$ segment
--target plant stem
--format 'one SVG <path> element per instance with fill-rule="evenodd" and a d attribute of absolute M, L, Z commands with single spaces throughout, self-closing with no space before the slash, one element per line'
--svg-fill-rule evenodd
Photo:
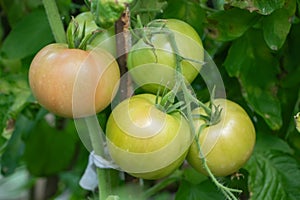
<path fill-rule="evenodd" d="M 43 0 L 43 4 L 46 11 L 47 16 L 54 38 L 57 43 L 66 43 L 66 37 L 64 28 L 55 0 Z"/>
<path fill-rule="evenodd" d="M 45 9 L 52 32 L 57 43 L 67 43 L 66 35 L 55 0 L 43 0 L 43 4 Z M 89 134 L 93 149 L 96 154 L 100 156 L 105 157 L 104 142 L 104 137 L 103 139 L 104 134 L 101 127 L 95 126 L 95 124 L 99 124 L 97 119 L 94 115 L 94 117 L 87 117 L 83 119 L 87 126 Z M 111 192 L 110 177 L 110 170 L 105 169 L 97 168 L 97 173 L 99 184 L 98 182 L 99 196 L 99 200 L 106 199 Z"/>
<path fill-rule="evenodd" d="M 188 101 L 188 102 L 192 102 L 197 104 L 198 106 L 202 107 L 207 114 L 211 116 L 212 112 L 211 108 L 210 108 L 200 101 L 189 92 L 189 90 L 186 85 L 185 82 L 184 78 L 182 74 L 182 67 L 181 63 L 184 59 L 185 60 L 196 63 L 205 63 L 203 62 L 188 58 L 186 58 L 180 55 L 180 52 L 176 43 L 175 36 L 173 32 L 169 30 L 165 30 L 163 31 L 156 31 L 151 34 L 165 34 L 167 35 L 170 42 L 171 48 L 173 49 L 175 56 L 176 63 L 176 67 L 175 69 L 176 71 L 175 76 L 176 81 L 175 85 L 173 89 L 174 93 L 176 93 L 179 87 L 183 87 L 181 88 L 186 91 L 185 95 Z"/>
<path fill-rule="evenodd" d="M 147 198 L 148 198 L 155 194 L 167 186 L 179 180 L 179 177 L 169 177 L 156 184 L 152 187 L 147 190 L 144 194 L 144 197 Z"/>
<path fill-rule="evenodd" d="M 127 6 L 124 12 L 118 21 L 116 21 L 115 26 L 115 31 L 116 35 L 115 36 L 116 42 L 117 60 L 122 78 L 120 80 L 120 100 L 122 100 L 128 98 L 133 92 L 131 76 L 124 75 L 128 72 L 127 65 L 127 58 L 129 50 L 131 47 L 131 35 L 129 30 L 130 26 L 130 16 L 129 7 Z"/>
<path fill-rule="evenodd" d="M 104 134 L 100 126 L 96 126 L 94 125 L 99 123 L 96 117 L 86 117 L 85 119 L 90 137 L 93 149 L 95 153 L 96 154 L 100 156 L 105 157 L 104 142 L 104 137 L 103 139 Z M 105 169 L 97 168 L 98 183 L 99 195 L 99 200 L 106 199 L 110 192 L 111 192 L 111 188 L 109 184 L 110 182 L 110 178 L 108 172 L 107 174 L 107 169 Z"/>

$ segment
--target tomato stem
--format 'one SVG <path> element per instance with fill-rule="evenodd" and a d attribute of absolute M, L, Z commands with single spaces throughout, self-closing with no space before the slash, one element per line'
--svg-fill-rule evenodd
<path fill-rule="evenodd" d="M 58 9 L 56 3 L 56 1 L 52 0 L 43 0 L 43 3 L 47 16 L 54 38 L 57 43 L 66 43 L 66 37 L 64 28 Z"/>
<path fill-rule="evenodd" d="M 101 156 L 105 158 L 106 157 L 104 145 L 105 141 L 104 137 L 104 133 L 100 126 L 95 128 L 95 124 L 99 124 L 96 117 L 86 117 L 80 120 L 84 120 L 87 126 L 90 139 L 92 147 L 96 155 L 97 155 Z M 96 168 L 98 179 L 99 199 L 106 199 L 111 192 L 110 177 L 111 179 L 109 172 L 108 174 L 108 169 Z"/>
<path fill-rule="evenodd" d="M 130 12 L 129 7 L 126 7 L 125 11 L 119 19 L 119 20 L 115 22 L 115 36 L 116 44 L 117 60 L 122 78 L 120 80 L 120 100 L 122 100 L 128 98 L 133 93 L 132 82 L 131 78 L 132 77 L 124 75 L 126 74 L 128 70 L 127 65 L 127 55 L 131 46 L 130 39 L 131 41 L 131 35 L 129 30 L 130 24 Z"/>
<path fill-rule="evenodd" d="M 152 196 L 156 194 L 161 190 L 170 185 L 180 180 L 181 177 L 179 176 L 171 176 L 167 178 L 156 184 L 152 187 L 145 191 L 144 196 L 147 199 Z"/>
<path fill-rule="evenodd" d="M 207 106 L 196 98 L 196 97 L 192 95 L 191 91 L 190 91 L 185 83 L 185 80 L 183 75 L 182 74 L 182 61 L 185 60 L 196 63 L 200 64 L 204 64 L 204 62 L 188 58 L 186 58 L 180 55 L 180 52 L 176 43 L 175 36 L 175 34 L 166 27 L 164 26 L 165 22 L 165 20 L 155 20 L 157 21 L 151 23 L 156 27 L 157 25 L 159 29 L 155 31 L 151 30 L 150 37 L 155 34 L 165 34 L 168 38 L 170 42 L 170 44 L 175 56 L 176 65 L 175 72 L 175 78 L 176 82 L 174 87 L 173 88 L 169 93 L 177 94 L 178 91 L 180 87 L 181 89 L 187 91 L 183 94 L 188 96 L 189 102 L 192 102 L 203 108 L 207 115 L 210 116 L 214 115 L 211 108 Z M 153 51 L 155 51 L 155 49 L 148 38 L 147 37 L 147 33 L 143 33 L 143 39 L 145 43 L 153 47 Z M 155 24 L 155 22 L 162 23 L 163 23 L 159 28 L 159 24 Z M 174 98 L 175 98 L 176 95 L 174 95 Z M 173 100 L 174 103 L 174 99 Z"/>

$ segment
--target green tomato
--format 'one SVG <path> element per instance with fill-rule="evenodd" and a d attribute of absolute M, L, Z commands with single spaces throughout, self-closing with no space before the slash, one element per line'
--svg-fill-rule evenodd
<path fill-rule="evenodd" d="M 89 44 L 92 47 L 100 47 L 104 49 L 110 53 L 115 57 L 116 57 L 116 45 L 115 34 L 115 30 L 113 26 L 107 29 L 100 30 L 100 29 L 97 25 L 91 12 L 82 12 L 75 17 L 75 19 L 78 24 L 80 32 L 81 33 L 85 23 L 85 35 L 91 34 L 95 31 L 100 31 L 91 41 Z"/>
<path fill-rule="evenodd" d="M 146 43 L 144 39 L 141 39 L 133 46 L 128 54 L 128 60 L 127 60 L 129 71 L 134 81 L 146 91 L 152 93 L 157 93 L 157 90 L 162 87 L 172 88 L 175 83 L 175 78 L 176 60 L 175 53 L 170 43 L 169 37 L 164 32 L 159 34 L 153 34 Z M 168 19 L 161 23 L 161 26 L 165 25 L 165 27 L 173 33 L 175 37 L 175 41 L 179 51 L 180 56 L 187 59 L 181 61 L 182 74 L 188 83 L 191 83 L 197 76 L 201 68 L 204 57 L 204 52 L 202 43 L 200 38 L 196 31 L 188 24 L 182 21 L 175 19 Z M 153 28 L 150 26 L 145 30 L 151 33 L 163 30 L 159 27 Z"/>
<path fill-rule="evenodd" d="M 158 179 L 167 176 L 179 167 L 185 159 L 188 150 L 193 138 L 191 134 L 189 126 L 185 118 L 179 113 L 167 114 L 158 109 L 155 105 L 156 96 L 152 94 L 140 94 L 127 99 L 123 101 L 114 108 L 108 120 L 106 132 L 108 149 L 112 158 L 120 167 L 124 171 L 134 176 L 146 179 Z"/>
<path fill-rule="evenodd" d="M 238 170 L 244 165 L 251 155 L 255 144 L 255 140 L 256 136 L 254 127 L 252 121 L 242 107 L 231 101 L 224 99 L 217 99 L 213 102 L 223 108 L 222 112 L 220 122 L 214 125 L 207 127 L 200 133 L 200 137 L 198 138 L 202 151 L 204 157 L 206 158 L 207 164 L 211 171 L 216 176 L 226 176 L 232 174 Z M 202 161 L 199 156 L 199 152 L 195 140 L 190 148 L 187 159 L 190 165 L 198 171 L 204 174 L 208 174 L 204 168 Z M 205 123 L 202 119 L 195 119 L 194 124 L 197 131 L 201 125 Z M 205 114 L 202 108 L 196 108 L 193 112 L 193 114 Z"/>

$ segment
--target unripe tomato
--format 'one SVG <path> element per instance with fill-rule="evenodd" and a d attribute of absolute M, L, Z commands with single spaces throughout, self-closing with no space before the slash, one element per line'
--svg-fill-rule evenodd
<path fill-rule="evenodd" d="M 148 42 L 141 38 L 137 43 L 133 45 L 128 55 L 128 60 L 127 60 L 129 71 L 135 82 L 147 92 L 156 93 L 158 88 L 166 86 L 168 88 L 172 88 L 175 83 L 176 55 L 171 45 L 167 34 L 163 33 L 155 34 L 148 38 Z M 164 26 L 175 35 L 175 41 L 179 51 L 179 55 L 184 58 L 191 59 L 189 60 L 181 60 L 182 69 L 182 73 L 185 79 L 190 83 L 193 81 L 198 74 L 202 65 L 201 64 L 204 58 L 204 52 L 201 40 L 196 31 L 188 24 L 180 20 L 174 19 L 168 19 L 160 25 Z M 164 30 L 160 27 L 150 27 L 145 30 L 151 33 L 157 32 Z"/>
<path fill-rule="evenodd" d="M 120 167 L 124 171 L 134 176 L 146 179 L 158 179 L 167 176 L 180 166 L 183 162 L 193 138 L 191 134 L 189 126 L 185 118 L 179 113 L 168 114 L 158 109 L 155 105 L 155 100 L 156 96 L 151 94 L 139 94 L 123 101 L 114 108 L 108 120 L 106 132 L 108 149 L 112 158 Z"/>
<path fill-rule="evenodd" d="M 223 108 L 222 112 L 220 122 L 214 125 L 212 125 L 204 129 L 200 134 L 199 140 L 204 157 L 206 158 L 207 164 L 211 171 L 216 176 L 227 176 L 239 170 L 246 162 L 249 158 L 254 148 L 256 135 L 252 121 L 242 107 L 231 101 L 224 99 L 217 99 L 213 102 Z M 191 166 L 201 173 L 206 174 L 207 173 L 203 166 L 202 161 L 199 156 L 199 152 L 195 141 L 194 141 L 188 153 L 187 160 Z M 200 119 L 195 119 L 194 123 L 197 131 L 204 121 Z M 205 114 L 202 108 L 196 108 L 193 112 L 193 114 Z"/>
<path fill-rule="evenodd" d="M 109 105 L 115 94 L 115 90 L 118 86 L 120 74 L 118 65 L 112 55 L 101 49 L 93 49 L 93 51 L 86 51 L 78 49 L 69 49 L 66 44 L 50 44 L 39 51 L 32 61 L 29 71 L 29 83 L 34 96 L 40 104 L 50 111 L 60 116 L 67 117 L 82 117 L 94 114 L 102 110 Z"/>
<path fill-rule="evenodd" d="M 104 30 L 100 31 L 99 30 L 100 29 L 95 22 L 94 18 L 91 12 L 82 12 L 75 17 L 75 20 L 78 24 L 79 32 L 81 33 L 85 23 L 85 35 L 91 34 L 92 33 L 98 30 L 99 32 L 96 35 L 91 41 L 90 46 L 93 47 L 100 47 L 104 49 L 110 53 L 115 57 L 116 57 L 116 46 L 115 31 L 114 26 L 111 27 L 107 29 L 102 29 Z"/>

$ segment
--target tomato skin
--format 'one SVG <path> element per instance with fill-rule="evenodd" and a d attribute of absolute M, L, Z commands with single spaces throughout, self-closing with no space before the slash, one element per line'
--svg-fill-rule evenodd
<path fill-rule="evenodd" d="M 223 99 L 216 99 L 214 103 L 222 108 L 221 120 L 218 124 L 210 126 L 204 129 L 200 135 L 199 140 L 204 157 L 206 158 L 207 164 L 211 171 L 216 176 L 226 176 L 232 174 L 241 168 L 247 161 L 251 155 L 255 144 L 255 137 L 256 139 L 255 129 L 251 120 L 242 107 L 232 101 Z M 187 158 L 187 160 L 191 166 L 200 172 L 207 175 L 206 171 L 203 167 L 195 141 L 194 141 L 190 148 Z M 194 123 L 197 131 L 204 121 L 199 119 L 195 119 Z M 192 112 L 195 114 L 204 114 L 203 109 L 197 108 Z"/>
<path fill-rule="evenodd" d="M 89 44 L 91 47 L 95 47 L 102 48 L 109 52 L 110 53 L 115 57 L 116 57 L 116 46 L 115 31 L 114 26 L 110 27 L 111 28 L 101 30 L 91 41 Z M 79 32 L 81 33 L 85 23 L 85 35 L 91 34 L 92 33 L 100 29 L 97 25 L 91 12 L 82 12 L 75 17 L 75 20 L 78 24 Z"/>
<path fill-rule="evenodd" d="M 118 87 L 120 75 L 118 65 L 113 57 L 108 53 L 103 50 L 97 49 L 93 49 L 93 51 L 86 51 L 78 49 L 68 49 L 67 44 L 49 44 L 38 52 L 32 61 L 29 71 L 29 81 L 32 92 L 38 102 L 48 110 L 60 116 L 69 118 L 76 117 L 82 117 L 94 114 L 101 111 L 108 106 L 115 94 L 115 89 Z"/>
<path fill-rule="evenodd" d="M 166 34 L 155 34 L 149 39 L 153 47 L 148 44 L 142 39 L 132 46 L 131 50 L 129 51 L 127 60 L 129 71 L 134 81 L 146 91 L 152 93 L 156 94 L 160 86 L 171 88 L 174 86 L 175 82 L 176 57 L 169 40 Z M 188 24 L 180 20 L 174 19 L 167 19 L 165 23 L 166 27 L 174 33 L 177 46 L 178 47 L 180 56 L 202 62 L 204 58 L 204 52 L 201 40 L 196 31 Z M 191 61 L 184 60 L 181 61 L 182 69 L 182 73 L 185 79 L 190 83 L 193 81 L 200 71 L 202 64 Z M 147 28 L 153 32 L 161 30 L 160 28 L 151 28 Z"/>
<path fill-rule="evenodd" d="M 149 94 L 139 94 L 123 101 L 114 108 L 108 120 L 106 132 L 108 149 L 112 158 L 120 167 L 124 171 L 134 176 L 146 179 L 158 179 L 167 176 L 180 166 L 186 157 L 187 151 L 192 141 L 192 136 L 187 122 L 183 116 L 179 113 L 167 114 L 161 111 L 155 107 L 155 95 Z"/>

